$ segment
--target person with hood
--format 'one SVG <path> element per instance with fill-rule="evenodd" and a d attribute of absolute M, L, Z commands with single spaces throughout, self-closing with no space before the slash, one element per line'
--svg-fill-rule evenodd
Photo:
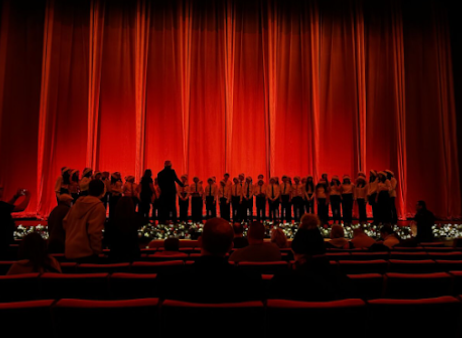
<path fill-rule="evenodd" d="M 87 196 L 88 194 L 89 184 L 91 180 L 91 177 L 93 172 L 91 168 L 85 168 L 82 173 L 82 177 L 79 183 L 80 189 L 80 196 Z"/>
<path fill-rule="evenodd" d="M 64 253 L 65 241 L 65 233 L 63 227 L 63 220 L 69 211 L 71 207 L 74 200 L 72 196 L 68 194 L 62 194 L 59 198 L 59 204 L 53 209 L 49 215 L 48 222 L 48 231 L 49 235 L 48 242 L 48 252 L 53 253 Z"/>
<path fill-rule="evenodd" d="M 96 262 L 100 253 L 102 252 L 102 232 L 106 218 L 106 212 L 103 204 L 100 200 L 104 193 L 104 183 L 100 180 L 92 180 L 89 184 L 89 195 L 78 199 L 66 216 L 63 221 L 63 227 L 66 233 L 65 248 L 65 258 L 80 262 Z"/>

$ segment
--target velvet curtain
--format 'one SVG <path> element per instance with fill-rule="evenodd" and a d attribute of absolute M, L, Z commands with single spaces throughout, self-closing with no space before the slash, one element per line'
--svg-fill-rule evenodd
<path fill-rule="evenodd" d="M 68 166 L 82 170 L 85 166 L 140 177 L 146 168 L 158 172 L 166 159 L 170 159 L 178 173 L 198 177 L 202 180 L 228 172 L 233 176 L 243 172 L 248 176 L 305 176 L 312 174 L 317 180 L 322 173 L 356 176 L 358 171 L 392 169 L 398 181 L 397 207 L 402 218 L 413 215 L 416 200 L 424 199 L 439 218 L 457 218 L 461 216 L 461 203 L 451 53 L 446 8 L 440 2 L 428 0 L 419 3 L 419 11 L 406 1 L 327 0 L 323 1 L 238 0 L 204 1 L 177 0 L 171 1 L 105 1 L 101 0 L 37 1 L 32 6 L 24 1 L 3 0 L 1 5 L 0 42 L 0 147 L 2 162 L 0 174 L 7 197 L 18 187 L 30 188 L 34 198 L 27 211 L 31 215 L 46 216 L 56 203 L 53 188 L 61 167 Z"/>

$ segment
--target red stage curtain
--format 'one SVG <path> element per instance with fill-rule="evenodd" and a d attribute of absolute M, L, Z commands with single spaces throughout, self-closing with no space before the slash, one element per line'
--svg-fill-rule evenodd
<path fill-rule="evenodd" d="M 228 172 L 234 177 L 243 172 L 248 176 L 302 176 L 313 175 L 317 180 L 323 172 L 341 177 L 345 174 L 355 177 L 359 171 L 392 169 L 398 181 L 397 206 L 401 217 L 413 216 L 416 200 L 426 200 L 430 209 L 443 218 L 461 217 L 460 177 L 457 152 L 451 52 L 446 9 L 441 3 L 429 0 L 419 3 L 419 13 L 406 1 L 329 0 L 325 1 L 240 0 L 204 1 L 179 0 L 169 1 L 38 1 L 30 8 L 20 1 L 3 0 L 1 8 L 0 55 L 0 148 L 2 159 L 0 176 L 9 197 L 18 186 L 31 188 L 34 198 L 27 212 L 46 216 L 56 203 L 53 188 L 61 167 L 68 166 L 82 170 L 87 165 L 96 170 L 119 171 L 125 176 L 135 174 L 138 181 L 146 167 L 158 173 L 166 159 L 172 160 L 177 173 L 198 176 L 202 180 Z"/>

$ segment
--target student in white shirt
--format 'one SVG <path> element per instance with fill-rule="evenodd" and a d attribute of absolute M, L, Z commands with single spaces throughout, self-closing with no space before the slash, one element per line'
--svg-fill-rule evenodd
<path fill-rule="evenodd" d="M 342 202 L 343 220 L 345 225 L 351 225 L 352 221 L 353 202 L 354 190 L 355 186 L 351 182 L 351 178 L 347 175 L 343 175 L 343 182 L 340 188 L 342 198 Z"/>
<path fill-rule="evenodd" d="M 341 216 L 340 206 L 341 204 L 341 196 L 340 187 L 341 185 L 338 176 L 334 175 L 332 178 L 330 185 L 330 191 L 329 196 L 331 205 L 332 215 L 334 223 L 335 224 L 340 224 Z"/>
<path fill-rule="evenodd" d="M 189 200 L 189 186 L 187 183 L 187 175 L 182 175 L 181 178 L 180 178 L 184 186 L 182 187 L 178 184 L 176 185 L 177 189 L 178 201 L 179 204 L 180 222 L 187 222 L 188 218 Z"/>
<path fill-rule="evenodd" d="M 314 205 L 315 191 L 315 187 L 313 179 L 313 176 L 309 175 L 308 177 L 303 179 L 302 182 L 304 186 L 304 194 L 305 208 L 305 212 L 308 213 L 314 214 Z"/>
<path fill-rule="evenodd" d="M 300 182 L 300 177 L 295 175 L 294 179 L 294 183 L 292 186 L 292 200 L 294 216 L 294 221 L 299 222 L 304 213 L 304 205 L 305 189 L 304 185 Z"/>
<path fill-rule="evenodd" d="M 216 205 L 217 191 L 217 187 L 212 177 L 207 180 L 208 185 L 205 188 L 204 194 L 204 198 L 206 206 L 206 218 L 208 219 L 216 217 Z"/>
<path fill-rule="evenodd" d="M 220 217 L 228 221 L 230 221 L 230 212 L 231 192 L 231 188 L 224 179 L 220 183 L 218 190 L 218 198 L 220 209 Z"/>
<path fill-rule="evenodd" d="M 272 178 L 270 179 L 270 183 L 267 187 L 267 190 L 266 194 L 268 199 L 269 207 L 269 218 L 271 221 L 275 221 L 279 219 L 279 207 L 280 191 L 280 187 L 276 182 L 276 178 Z"/>
<path fill-rule="evenodd" d="M 263 179 L 259 179 L 257 184 L 255 188 L 254 189 L 254 193 L 256 197 L 256 203 L 257 213 L 256 217 L 258 221 L 265 221 L 266 219 L 266 187 L 264 183 Z"/>
<path fill-rule="evenodd" d="M 243 220 L 246 222 L 252 222 L 253 220 L 253 195 L 254 197 L 252 178 L 248 176 L 244 185 L 243 192 L 243 197 L 242 201 L 243 209 Z"/>
<path fill-rule="evenodd" d="M 201 183 L 199 183 L 199 178 L 194 176 L 193 181 L 194 183 L 190 186 L 191 202 L 191 207 L 192 221 L 195 222 L 202 222 L 203 199 L 202 197 L 203 195 L 203 188 Z"/>
<path fill-rule="evenodd" d="M 315 188 L 315 191 L 317 203 L 317 210 L 319 218 L 321 222 L 321 225 L 328 225 L 328 204 L 329 198 L 328 187 L 328 183 L 322 178 L 321 178 Z"/>
<path fill-rule="evenodd" d="M 367 218 L 366 205 L 368 186 L 366 182 L 366 178 L 363 176 L 358 176 L 354 192 L 354 198 L 357 203 L 358 207 L 359 215 L 359 223 L 363 224 L 367 222 Z"/>
<path fill-rule="evenodd" d="M 280 197 L 281 205 L 281 221 L 284 220 L 288 222 L 291 222 L 292 218 L 291 207 L 292 191 L 292 187 L 287 176 L 283 175 L 285 176 L 282 176 L 282 181 L 283 181 L 280 185 L 280 189 L 281 199 Z"/>
<path fill-rule="evenodd" d="M 82 173 L 82 177 L 79 183 L 80 189 L 80 196 L 87 196 L 88 194 L 89 184 L 91 180 L 92 173 L 92 169 L 90 168 L 85 168 Z"/>
<path fill-rule="evenodd" d="M 231 198 L 233 217 L 233 222 L 240 222 L 241 218 L 241 212 L 242 192 L 242 188 L 241 184 L 238 179 L 239 178 L 234 178 L 233 181 L 234 183 L 231 188 Z"/>

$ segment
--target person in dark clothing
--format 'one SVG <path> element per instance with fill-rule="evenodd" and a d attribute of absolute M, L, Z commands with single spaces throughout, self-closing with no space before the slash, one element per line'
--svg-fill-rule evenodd
<path fill-rule="evenodd" d="M 11 213 L 16 212 L 20 212 L 24 211 L 27 207 L 29 203 L 30 199 L 30 191 L 23 189 L 18 189 L 17 193 L 13 197 L 9 202 L 2 201 L 4 188 L 0 184 L 0 258 L 10 259 L 9 245 L 13 243 L 14 239 L 13 235 L 16 227 L 12 217 Z M 22 202 L 16 205 L 15 203 L 21 196 L 25 196 Z"/>
<path fill-rule="evenodd" d="M 432 212 L 427 209 L 425 201 L 418 201 L 416 206 L 417 210 L 414 221 L 416 225 L 417 229 L 417 233 L 416 240 L 419 242 L 430 242 L 434 240 L 434 236 L 432 231 L 432 227 L 435 221 L 435 218 Z"/>
<path fill-rule="evenodd" d="M 232 227 L 226 220 L 219 218 L 211 218 L 206 223 L 199 241 L 201 249 L 201 257 L 191 267 L 191 271 L 185 271 L 174 274 L 161 273 L 158 277 L 159 282 L 160 298 L 200 303 L 220 303 L 262 300 L 263 294 L 261 275 L 255 272 L 246 273 L 240 270 L 235 266 L 228 263 L 226 255 L 231 249 L 234 235 Z M 184 286 L 187 280 L 187 287 Z"/>
<path fill-rule="evenodd" d="M 48 231 L 49 235 L 48 242 L 48 253 L 64 253 L 65 247 L 65 232 L 63 228 L 63 220 L 66 216 L 69 211 L 72 204 L 74 200 L 73 196 L 67 194 L 63 194 L 58 197 L 59 203 L 51 212 L 48 219 Z"/>
<path fill-rule="evenodd" d="M 285 299 L 309 301 L 328 301 L 346 298 L 346 290 L 348 290 L 348 278 L 344 275 L 338 274 L 330 265 L 325 253 L 324 241 L 318 228 L 320 221 L 316 215 L 310 214 L 305 214 L 302 218 L 299 230 L 297 232 L 292 243 L 292 248 L 295 258 L 295 263 L 292 270 L 283 273 L 275 274 L 271 282 L 269 298 L 278 299 Z"/>
<path fill-rule="evenodd" d="M 109 237 L 108 240 L 110 250 L 109 259 L 113 262 L 132 262 L 140 257 L 140 250 L 138 240 L 138 230 L 144 221 L 140 215 L 136 215 L 132 198 L 128 196 L 124 196 L 119 199 L 114 211 L 114 218 L 109 223 L 104 235 Z"/>
<path fill-rule="evenodd" d="M 158 182 L 159 187 L 162 192 L 160 198 L 160 204 L 162 208 L 160 216 L 160 223 L 164 223 L 167 219 L 171 219 L 175 224 L 177 215 L 176 210 L 176 190 L 175 181 L 180 187 L 184 187 L 184 183 L 180 181 L 172 167 L 171 161 L 165 161 L 163 170 L 159 172 L 157 176 Z"/>
<path fill-rule="evenodd" d="M 154 187 L 152 177 L 152 171 L 149 169 L 147 169 L 144 174 L 138 187 L 139 191 L 140 201 L 139 208 L 139 212 L 143 217 L 148 218 L 149 216 L 152 201 L 152 197 L 154 193 Z"/>
<path fill-rule="evenodd" d="M 247 238 L 243 236 L 243 226 L 240 222 L 235 222 L 233 225 L 234 235 L 233 244 L 233 248 L 235 249 L 239 249 L 245 247 L 249 245 Z"/>

